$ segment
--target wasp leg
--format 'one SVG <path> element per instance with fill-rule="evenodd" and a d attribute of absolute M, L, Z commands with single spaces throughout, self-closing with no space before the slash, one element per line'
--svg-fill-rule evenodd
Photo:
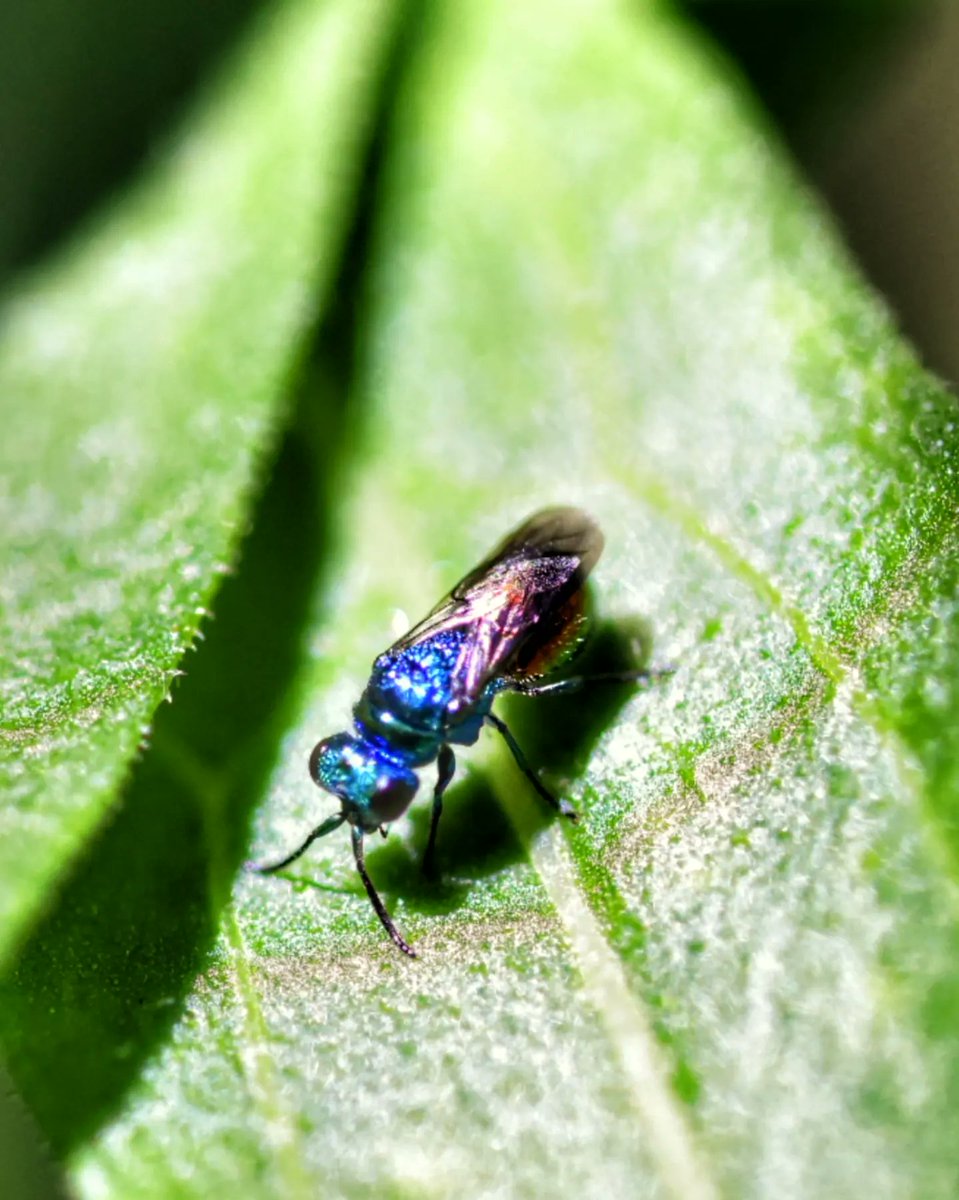
<path fill-rule="evenodd" d="M 260 874 L 269 874 L 282 869 L 290 864 L 302 855 L 314 841 L 328 834 L 338 828 L 345 820 L 345 814 L 339 813 L 330 817 L 312 831 L 301 845 L 291 853 L 279 861 L 266 864 L 248 863 L 246 868 Z"/>
<path fill-rule="evenodd" d="M 412 958 L 418 957 L 415 952 L 400 934 L 389 915 L 366 870 L 363 848 L 363 831 L 354 825 L 351 829 L 353 851 L 359 873 L 371 902 L 380 920 L 391 939 L 400 950 Z"/>
<path fill-rule="evenodd" d="M 660 668 L 652 668 L 641 670 L 603 673 L 587 676 L 574 676 L 547 684 L 528 683 L 521 680 L 513 681 L 509 684 L 510 689 L 526 696 L 556 695 L 573 692 L 595 683 L 623 683 L 634 682 L 648 684 L 655 680 L 673 674 L 676 669 L 673 665 Z"/>
<path fill-rule="evenodd" d="M 578 818 L 578 814 L 568 801 L 557 799 L 542 783 L 532 770 L 522 751 L 508 727 L 503 721 L 492 713 L 488 713 L 485 719 L 500 732 L 509 747 L 518 766 L 532 784 L 540 796 L 548 802 L 557 812 L 575 822 Z"/>
<path fill-rule="evenodd" d="M 438 758 L 438 778 L 434 790 L 429 835 L 423 861 L 423 872 L 428 876 L 433 876 L 435 872 L 434 855 L 438 826 L 443 809 L 443 794 L 453 777 L 456 767 L 455 755 L 450 745 L 444 743 L 440 748 Z"/>

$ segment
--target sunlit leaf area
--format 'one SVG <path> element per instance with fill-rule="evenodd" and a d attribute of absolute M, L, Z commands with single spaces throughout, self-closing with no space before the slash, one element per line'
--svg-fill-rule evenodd
<path fill-rule="evenodd" d="M 451 0 L 407 8 L 381 0 L 275 0 L 252 13 L 138 166 L 8 289 L 0 330 L 0 1142 L 14 1195 L 120 1200 L 178 1197 L 625 1197 L 648 1198 L 951 1197 L 959 1187 L 959 665 L 955 398 L 919 364 L 737 70 L 686 16 L 665 5 Z M 607 546 L 592 575 L 593 640 L 575 670 L 660 667 L 647 682 L 496 702 L 543 783 L 578 809 L 575 825 L 550 812 L 492 729 L 461 751 L 439 831 L 436 878 L 422 872 L 435 767 L 386 840 L 367 839 L 369 871 L 416 959 L 390 944 L 357 875 L 344 828 L 271 877 L 244 865 L 283 856 L 337 808 L 306 771 L 315 742 L 348 727 L 374 658 L 528 514 L 556 503 L 584 508 L 603 528 Z"/>

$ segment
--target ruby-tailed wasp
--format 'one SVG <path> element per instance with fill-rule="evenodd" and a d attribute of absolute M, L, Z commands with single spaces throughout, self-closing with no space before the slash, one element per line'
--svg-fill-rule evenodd
<path fill-rule="evenodd" d="M 588 515 L 572 507 L 552 507 L 536 513 L 519 526 L 418 624 L 375 660 L 370 678 L 354 712 L 354 733 L 338 733 L 317 743 L 309 759 L 311 779 L 341 800 L 341 810 L 316 827 L 298 848 L 281 860 L 253 868 L 262 873 L 276 872 L 296 860 L 316 840 L 348 822 L 357 869 L 378 917 L 395 945 L 408 956 L 417 957 L 396 927 L 365 869 L 363 835 L 380 830 L 406 813 L 419 786 L 418 771 L 436 759 L 438 767 L 423 869 L 431 872 L 444 794 L 455 772 L 454 745 L 474 745 L 485 723 L 501 733 L 517 764 L 541 797 L 559 813 L 575 822 L 576 812 L 566 800 L 557 799 L 535 775 L 506 723 L 492 711 L 493 701 L 504 690 L 532 696 L 573 691 L 592 681 L 627 681 L 648 679 L 652 672 L 639 670 L 542 680 L 584 640 L 586 621 L 586 581 L 605 544 L 600 529 Z"/>

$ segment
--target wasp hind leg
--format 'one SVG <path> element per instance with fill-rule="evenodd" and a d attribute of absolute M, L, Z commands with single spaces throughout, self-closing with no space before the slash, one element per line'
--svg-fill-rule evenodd
<path fill-rule="evenodd" d="M 492 713 L 488 713 L 486 719 L 504 738 L 518 766 L 542 798 L 560 814 L 575 822 L 579 819 L 577 812 L 568 801 L 559 799 L 548 790 L 531 768 L 524 754 L 506 723 Z"/>
<path fill-rule="evenodd" d="M 675 666 L 666 666 L 660 668 L 615 672 L 607 672 L 590 675 L 573 676 L 550 683 L 525 682 L 521 680 L 512 680 L 509 685 L 510 690 L 526 696 L 558 695 L 571 693 L 596 683 L 630 683 L 649 684 L 660 678 L 667 677 L 675 672 Z"/>

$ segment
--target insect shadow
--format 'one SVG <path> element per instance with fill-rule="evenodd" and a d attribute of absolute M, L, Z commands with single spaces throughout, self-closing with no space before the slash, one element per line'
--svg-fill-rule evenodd
<path fill-rule="evenodd" d="M 525 860 L 527 856 L 508 815 L 497 800 L 485 771 L 468 771 L 449 789 L 437 843 L 436 876 L 426 877 L 422 864 L 430 823 L 429 793 L 433 782 L 427 775 L 422 790 L 427 802 L 419 802 L 409 813 L 412 832 L 409 838 L 391 837 L 375 847 L 371 841 L 367 861 L 379 888 L 392 898 L 401 896 L 409 909 L 428 915 L 445 915 L 467 903 L 473 883 Z M 598 740 L 614 721 L 624 705 L 648 684 L 603 680 L 586 682 L 579 691 L 555 696 L 509 696 L 501 706 L 510 726 L 533 768 L 558 797 L 564 796 L 574 780 L 584 775 Z M 640 616 L 596 619 L 587 643 L 562 675 L 587 677 L 648 669 L 651 657 L 653 636 L 649 622 Z M 533 814 L 533 831 L 561 819 L 532 793 L 529 784 L 515 768 L 515 791 L 511 789 L 505 803 L 528 804 Z M 588 821 L 589 813 L 581 810 L 580 821 Z"/>

